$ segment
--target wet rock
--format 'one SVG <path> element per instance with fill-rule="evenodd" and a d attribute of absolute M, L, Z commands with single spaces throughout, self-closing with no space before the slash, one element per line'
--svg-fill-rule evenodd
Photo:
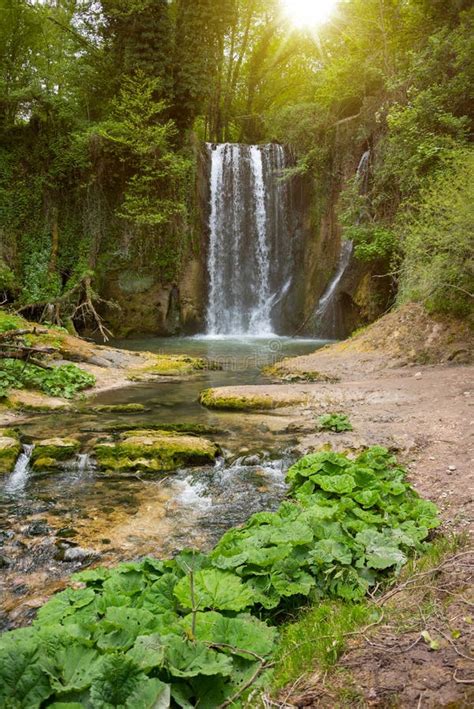
<path fill-rule="evenodd" d="M 18 433 L 10 429 L 0 429 L 0 474 L 6 474 L 12 472 L 17 459 L 21 452 L 21 445 Z"/>
<path fill-rule="evenodd" d="M 218 446 L 207 439 L 195 436 L 190 436 L 164 431 L 144 430 L 125 432 L 118 443 L 114 442 L 99 443 L 95 446 L 94 451 L 100 470 L 108 472 L 153 472 L 170 471 L 185 466 L 213 464 L 219 452 Z"/>
<path fill-rule="evenodd" d="M 64 550 L 62 561 L 67 562 L 80 562 L 93 559 L 99 556 L 97 552 L 93 550 L 87 549 L 80 547 L 71 547 Z"/>
<path fill-rule="evenodd" d="M 101 405 L 92 406 L 90 410 L 95 413 L 139 413 L 147 411 L 145 405 L 138 403 L 129 403 L 127 404 Z"/>
<path fill-rule="evenodd" d="M 41 471 L 47 471 L 56 468 L 58 463 L 72 458 L 80 449 L 80 442 L 73 438 L 61 438 L 57 437 L 40 441 L 36 444 L 32 454 L 32 466 L 34 470 Z"/>
<path fill-rule="evenodd" d="M 220 388 L 212 388 L 202 391 L 198 400 L 202 405 L 212 409 L 217 409 L 241 411 L 258 410 L 256 411 L 276 409 L 303 403 L 304 397 L 293 393 L 289 393 L 283 397 L 275 397 L 268 393 L 252 393 L 242 392 L 240 387 L 224 387 Z"/>
<path fill-rule="evenodd" d="M 243 458 L 242 463 L 243 465 L 250 466 L 256 466 L 260 464 L 261 460 L 259 455 L 257 454 L 252 454 L 254 455 L 247 456 Z"/>
<path fill-rule="evenodd" d="M 7 557 L 3 555 L 0 555 L 0 569 L 4 569 L 9 567 L 11 563 L 11 560 Z"/>
<path fill-rule="evenodd" d="M 35 520 L 29 525 L 25 531 L 26 535 L 31 537 L 36 536 L 44 536 L 48 535 L 51 529 L 45 520 Z"/>
<path fill-rule="evenodd" d="M 78 532 L 74 528 L 70 527 L 66 527 L 61 529 L 56 532 L 56 537 L 63 538 L 69 538 L 77 536 Z"/>

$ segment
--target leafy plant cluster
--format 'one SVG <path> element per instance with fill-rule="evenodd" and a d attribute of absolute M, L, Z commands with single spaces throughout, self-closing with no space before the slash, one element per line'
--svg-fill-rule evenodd
<path fill-rule="evenodd" d="M 196 707 L 238 706 L 248 687 L 261 677 L 275 648 L 277 620 L 306 602 L 328 597 L 351 601 L 363 598 L 370 586 L 387 579 L 390 573 L 399 569 L 412 554 L 427 548 L 428 531 L 438 525 L 435 505 L 420 498 L 405 480 L 405 472 L 387 450 L 376 446 L 354 459 L 327 451 L 305 456 L 289 470 L 290 496 L 276 511 L 255 513 L 243 527 L 229 530 L 208 555 L 185 550 L 171 560 L 161 561 L 148 558 L 136 563 L 125 563 L 113 570 L 100 568 L 75 575 L 76 586 L 56 595 L 39 612 L 33 626 L 4 634 L 0 642 L 0 701 L 6 706 L 33 708 L 59 702 L 62 707 Z"/>
<path fill-rule="evenodd" d="M 321 430 L 329 430 L 337 433 L 347 431 L 353 430 L 353 428 L 348 417 L 344 414 L 333 413 L 331 414 L 326 414 L 318 417 L 318 425 Z"/>
<path fill-rule="evenodd" d="M 48 369 L 44 369 L 33 364 L 7 358 L 0 362 L 0 398 L 8 395 L 9 390 L 13 388 L 18 389 L 26 388 L 37 389 L 49 395 L 71 399 L 80 391 L 95 384 L 95 377 L 89 373 L 72 364 L 63 365 Z"/>

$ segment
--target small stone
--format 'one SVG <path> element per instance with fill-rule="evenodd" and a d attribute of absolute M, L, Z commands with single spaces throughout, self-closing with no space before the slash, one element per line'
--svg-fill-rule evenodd
<path fill-rule="evenodd" d="M 79 547 L 70 547 L 64 551 L 64 554 L 62 560 L 66 562 L 74 562 L 83 561 L 97 556 L 97 554 L 94 550 L 86 549 Z"/>
<path fill-rule="evenodd" d="M 258 454 L 254 454 L 254 455 L 247 456 L 242 460 L 242 464 L 248 466 L 256 466 L 260 464 L 260 458 Z"/>
<path fill-rule="evenodd" d="M 422 374 L 421 372 L 417 372 L 414 376 L 415 379 L 420 379 L 422 378 Z"/>
<path fill-rule="evenodd" d="M 65 527 L 65 528 L 60 529 L 56 532 L 56 536 L 60 538 L 70 538 L 75 536 L 79 533 L 73 528 L 69 527 Z"/>
<path fill-rule="evenodd" d="M 26 532 L 26 536 L 45 536 L 51 531 L 49 526 L 46 522 L 46 520 L 35 520 L 27 527 Z"/>
<path fill-rule="evenodd" d="M 452 472 L 457 470 L 456 466 L 452 465 L 449 465 L 448 468 L 448 470 Z"/>

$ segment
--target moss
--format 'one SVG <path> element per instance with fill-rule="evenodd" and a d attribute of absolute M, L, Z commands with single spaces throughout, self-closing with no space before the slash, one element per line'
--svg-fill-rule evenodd
<path fill-rule="evenodd" d="M 12 429 L 0 429 L 0 474 L 10 473 L 14 467 L 17 459 L 21 451 L 21 445 L 18 433 Z"/>
<path fill-rule="evenodd" d="M 220 390 L 211 388 L 201 392 L 199 399 L 200 403 L 208 408 L 230 410 L 238 410 L 242 411 L 253 410 L 266 410 L 290 406 L 302 402 L 302 398 L 296 399 L 274 399 L 271 395 L 267 394 L 252 395 L 248 394 L 230 394 L 224 393 Z"/>
<path fill-rule="evenodd" d="M 121 471 L 130 470 L 147 472 L 170 471 L 182 466 L 208 464 L 214 461 L 219 451 L 219 447 L 207 439 L 177 434 L 169 431 L 140 430 L 125 432 L 118 443 L 110 442 L 100 443 L 95 446 L 94 451 L 99 467 L 103 470 L 112 471 Z"/>
<path fill-rule="evenodd" d="M 32 466 L 35 471 L 47 471 L 58 468 L 58 461 L 51 457 L 45 456 L 35 459 Z"/>
<path fill-rule="evenodd" d="M 154 374 L 160 376 L 178 376 L 191 374 L 206 369 L 208 364 L 206 360 L 201 358 L 195 358 L 183 355 L 158 355 L 153 357 L 151 362 L 137 373 L 141 373 Z"/>
<path fill-rule="evenodd" d="M 229 431 L 220 427 L 205 424 L 185 423 L 167 423 L 151 424 L 147 422 L 147 428 L 151 431 L 157 431 L 183 433 L 193 435 L 209 435 L 228 434 Z M 123 423 L 113 424 L 95 428 L 93 430 L 95 432 L 113 433 L 128 432 L 141 429 L 143 422 L 135 426 L 129 422 Z M 87 431 L 92 430 L 88 428 Z"/>
<path fill-rule="evenodd" d="M 23 318 L 19 316 L 12 314 L 6 310 L 0 308 L 0 332 L 5 332 L 10 330 L 19 329 L 25 329 L 29 327 L 30 323 Z"/>
<path fill-rule="evenodd" d="M 301 381 L 314 382 L 329 382 L 334 383 L 340 380 L 338 377 L 328 375 L 324 373 L 314 370 L 294 370 L 290 368 L 285 359 L 281 363 L 266 367 L 262 371 L 263 374 L 271 378 L 283 380 L 289 382 L 297 382 Z"/>
<path fill-rule="evenodd" d="M 43 440 L 36 444 L 32 454 L 33 468 L 37 470 L 38 461 L 46 459 L 51 459 L 57 464 L 58 461 L 63 461 L 71 458 L 80 450 L 80 444 L 76 439 L 70 438 L 52 438 Z"/>
<path fill-rule="evenodd" d="M 84 412 L 87 413 L 91 411 L 95 413 L 134 413 L 143 412 L 147 410 L 143 404 L 135 403 L 130 403 L 126 404 L 104 405 L 93 406 L 89 409 L 85 409 Z"/>

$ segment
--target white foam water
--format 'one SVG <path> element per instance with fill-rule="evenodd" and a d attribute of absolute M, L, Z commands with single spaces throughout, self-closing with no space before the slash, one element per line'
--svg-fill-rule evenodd
<path fill-rule="evenodd" d="M 23 445 L 23 450 L 17 460 L 13 471 L 7 479 L 5 483 L 4 492 L 9 495 L 18 495 L 25 489 L 30 473 L 30 464 L 31 456 L 35 445 Z"/>

